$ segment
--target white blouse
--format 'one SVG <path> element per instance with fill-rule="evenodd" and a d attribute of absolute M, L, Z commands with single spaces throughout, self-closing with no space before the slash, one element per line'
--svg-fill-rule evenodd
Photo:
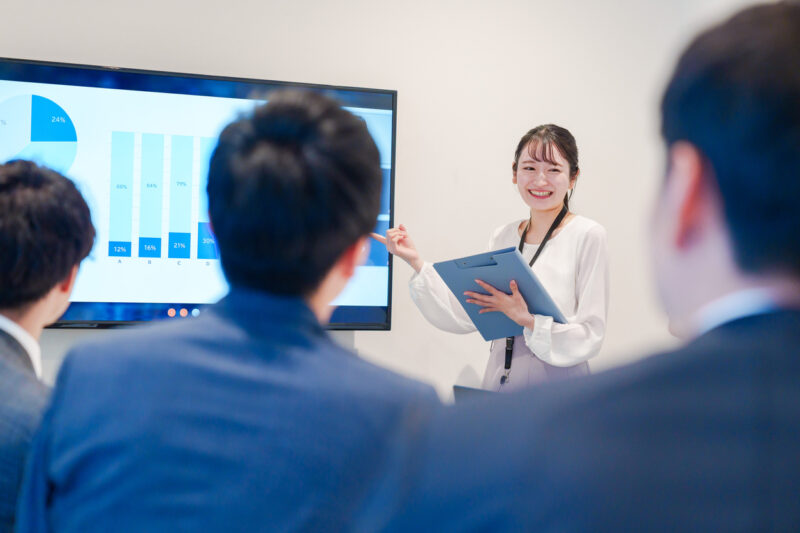
<path fill-rule="evenodd" d="M 548 366 L 559 367 L 571 367 L 586 361 L 599 353 L 605 333 L 608 309 L 609 291 L 608 253 L 605 229 L 599 224 L 585 217 L 574 215 L 548 243 L 532 268 L 535 274 L 567 319 L 567 324 L 554 323 L 552 317 L 535 315 L 534 329 L 524 328 L 523 337 L 529 351 L 527 358 L 536 357 Z M 460 304 L 430 263 L 425 263 L 420 272 L 413 275 L 409 284 L 412 299 L 428 321 L 440 329 L 455 333 L 469 333 L 477 330 Z M 522 221 L 518 220 L 497 229 L 490 240 L 488 250 L 495 250 L 519 245 L 520 236 L 519 228 Z M 503 342 L 503 349 L 493 350 L 486 371 L 483 387 L 498 390 L 499 378 L 504 372 L 504 339 L 493 343 Z M 542 364 L 518 356 L 515 348 L 510 381 L 516 389 L 537 381 L 525 367 L 531 363 Z M 521 254 L 528 262 L 532 258 L 539 245 L 525 243 Z"/>

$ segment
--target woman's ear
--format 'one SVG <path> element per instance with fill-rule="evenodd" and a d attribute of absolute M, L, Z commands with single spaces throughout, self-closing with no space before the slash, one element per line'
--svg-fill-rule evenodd
<path fill-rule="evenodd" d="M 570 179 L 570 183 L 569 188 L 570 190 L 574 188 L 580 174 L 580 170 L 578 170 Z"/>
<path fill-rule="evenodd" d="M 516 185 L 517 183 L 517 178 L 516 174 L 517 168 L 517 162 L 513 162 L 512 165 L 512 183 Z"/>

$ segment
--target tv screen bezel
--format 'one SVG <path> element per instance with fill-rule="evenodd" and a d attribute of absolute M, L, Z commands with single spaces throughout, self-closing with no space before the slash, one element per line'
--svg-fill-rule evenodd
<path fill-rule="evenodd" d="M 389 205 L 389 228 L 394 226 L 395 171 L 396 161 L 397 91 L 393 90 L 300 82 L 294 82 L 264 79 L 120 67 L 0 57 L 0 81 L 17 81 L 127 90 L 145 90 L 128 87 L 109 87 L 97 84 L 53 82 L 42 78 L 50 68 L 58 69 L 91 71 L 121 76 L 127 78 L 141 76 L 217 81 L 234 83 L 248 89 L 247 93 L 226 97 L 237 98 L 252 98 L 256 91 L 262 97 L 272 91 L 281 88 L 298 88 L 317 91 L 333 96 L 347 107 L 348 103 L 339 97 L 340 93 L 357 92 L 391 97 L 392 125 L 392 136 Z M 379 310 L 384 308 L 375 306 L 343 306 L 336 309 L 326 327 L 331 330 L 354 331 L 391 331 L 393 274 L 393 255 L 388 253 L 388 268 L 387 303 L 385 310 L 385 321 L 365 322 L 339 322 L 336 317 L 353 313 Z M 101 329 L 145 324 L 155 321 L 175 319 L 155 317 L 149 320 L 135 321 L 105 320 L 58 320 L 48 328 L 92 328 Z M 139 304 L 203 309 L 214 304 Z M 150 90 L 145 92 L 158 92 L 204 96 L 222 96 L 205 92 L 165 91 Z M 8 77 L 8 65 L 17 65 L 27 70 L 27 77 L 17 72 L 15 77 Z M 96 302 L 102 305 L 127 305 L 123 302 Z M 75 302 L 81 304 L 91 305 L 95 302 Z"/>

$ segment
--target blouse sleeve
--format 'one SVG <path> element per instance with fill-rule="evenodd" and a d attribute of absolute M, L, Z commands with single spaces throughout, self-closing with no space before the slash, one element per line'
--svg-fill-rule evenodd
<path fill-rule="evenodd" d="M 434 326 L 445 331 L 463 334 L 477 331 L 477 329 L 459 302 L 435 270 L 431 264 L 426 262 L 421 269 L 419 273 L 415 273 L 410 280 L 409 287 L 412 299 L 425 318 Z M 502 228 L 495 230 L 489 242 L 487 250 L 493 250 Z"/>
<path fill-rule="evenodd" d="M 459 302 L 430 263 L 426 262 L 419 272 L 414 274 L 409 283 L 409 287 L 412 299 L 425 318 L 433 325 L 442 330 L 454 333 L 469 333 L 477 330 Z"/>
<path fill-rule="evenodd" d="M 555 323 L 552 317 L 535 315 L 534 329 L 525 328 L 523 334 L 527 345 L 538 358 L 551 365 L 562 367 L 572 366 L 592 358 L 599 353 L 605 334 L 608 310 L 609 288 L 608 248 L 605 229 L 601 226 L 595 226 L 588 232 L 579 252 L 576 285 L 577 311 L 574 321 L 568 324 Z"/>

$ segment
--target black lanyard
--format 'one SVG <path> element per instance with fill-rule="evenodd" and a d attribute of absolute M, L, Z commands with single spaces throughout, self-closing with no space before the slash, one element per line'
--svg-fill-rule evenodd
<path fill-rule="evenodd" d="M 546 244 L 551 237 L 553 232 L 560 224 L 568 213 L 568 209 L 565 204 L 559 214 L 553 222 L 544 237 L 529 264 L 532 267 L 540 255 Z M 506 337 L 506 343 L 504 373 L 500 380 L 500 384 L 503 385 L 508 381 L 512 360 L 513 349 L 515 337 Z M 518 248 L 521 254 L 522 253 L 526 237 L 531 225 L 530 218 L 522 233 Z"/>

